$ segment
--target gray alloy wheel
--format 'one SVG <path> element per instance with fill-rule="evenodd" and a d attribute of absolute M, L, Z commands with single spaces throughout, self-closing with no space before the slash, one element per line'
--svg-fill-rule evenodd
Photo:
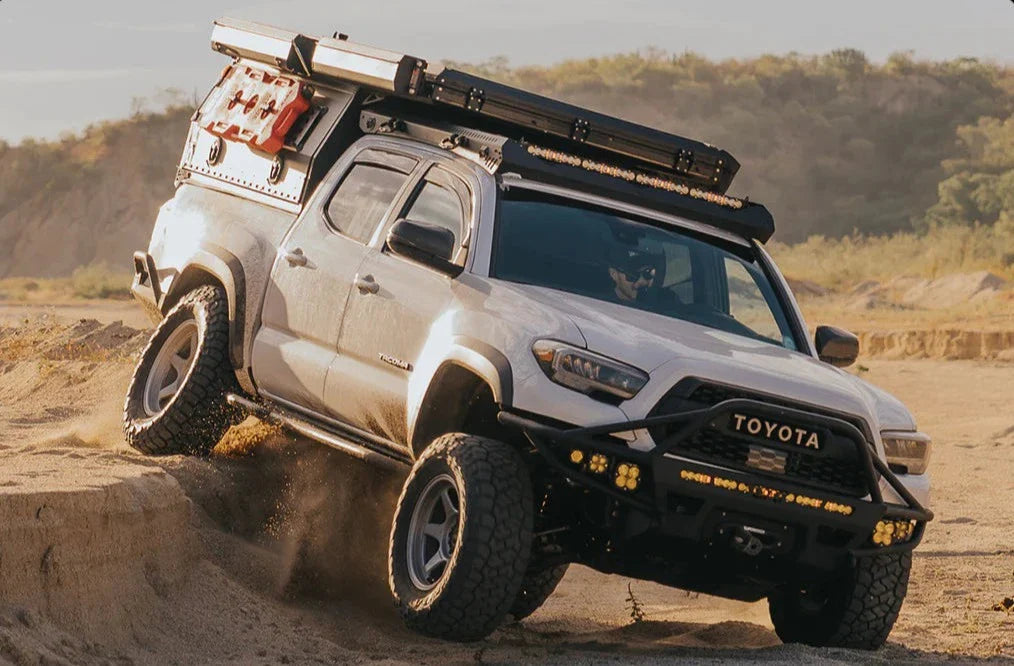
<path fill-rule="evenodd" d="M 460 515 L 457 490 L 451 475 L 443 474 L 431 480 L 422 492 L 413 512 L 408 533 L 407 561 L 409 574 L 413 584 L 421 590 L 429 590 L 435 587 L 445 572 L 456 546 Z"/>
<path fill-rule="evenodd" d="M 196 318 L 180 323 L 163 345 L 152 364 L 145 384 L 143 406 L 149 418 L 160 414 L 177 393 L 196 357 L 199 333 L 199 329 Z"/>

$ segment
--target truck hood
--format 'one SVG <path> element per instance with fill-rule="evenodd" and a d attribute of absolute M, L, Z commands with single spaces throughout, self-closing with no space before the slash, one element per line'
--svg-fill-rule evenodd
<path fill-rule="evenodd" d="M 645 416 L 673 385 L 684 377 L 694 376 L 782 397 L 787 399 L 859 416 L 868 422 L 875 432 L 884 427 L 910 429 L 914 424 L 906 409 L 893 397 L 846 372 L 805 354 L 760 341 L 696 324 L 612 303 L 540 287 L 526 286 L 525 291 L 534 300 L 548 303 L 572 319 L 585 339 L 588 349 L 617 359 L 649 372 L 651 380 L 637 396 L 622 406 L 631 419 Z"/>

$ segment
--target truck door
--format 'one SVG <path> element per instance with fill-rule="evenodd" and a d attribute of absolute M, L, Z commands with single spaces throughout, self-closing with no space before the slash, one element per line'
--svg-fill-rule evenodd
<path fill-rule="evenodd" d="M 409 379 L 434 323 L 450 306 L 452 299 L 452 279 L 436 270 L 391 253 L 384 247 L 387 224 L 359 269 L 358 287 L 351 295 L 336 357 L 325 386 L 325 399 L 335 416 L 401 445 L 406 443 L 406 405 Z M 463 264 L 465 251 L 462 247 L 473 217 L 472 195 L 466 181 L 447 167 L 431 165 L 406 199 L 398 215 L 392 216 L 389 224 L 401 218 L 443 226 L 455 233 L 457 250 L 454 261 Z"/>
<path fill-rule="evenodd" d="M 415 158 L 374 149 L 365 149 L 350 162 L 339 163 L 325 181 L 278 251 L 265 295 L 261 324 L 253 344 L 252 371 L 259 390 L 265 395 L 298 408 L 321 411 L 325 376 L 336 353 L 343 317 L 356 272 L 367 252 L 367 245 L 378 227 L 386 218 L 418 162 Z"/>

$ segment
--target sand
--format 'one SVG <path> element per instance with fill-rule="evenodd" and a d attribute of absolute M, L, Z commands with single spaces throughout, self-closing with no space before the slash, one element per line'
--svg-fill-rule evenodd
<path fill-rule="evenodd" d="M 890 662 L 1014 658 L 1014 616 L 991 607 L 1014 592 L 1014 541 L 1010 538 L 1014 424 L 1014 364 L 995 361 L 863 360 L 864 376 L 905 399 L 935 441 L 933 506 L 938 514 L 916 556 L 909 596 L 887 647 L 874 654 L 781 645 L 771 628 L 765 604 L 732 602 L 573 567 L 550 602 L 523 623 L 502 628 L 485 641 L 462 646 L 424 639 L 404 629 L 393 610 L 386 588 L 384 559 L 390 511 L 400 480 L 307 442 L 293 441 L 252 420 L 234 429 L 210 459 L 142 457 L 126 448 L 119 433 L 119 414 L 135 351 L 144 339 L 112 321 L 115 312 L 92 313 L 83 304 L 73 315 L 101 319 L 94 324 L 31 312 L 0 320 L 0 663 L 417 663 L 516 662 L 586 663 L 760 660 L 791 663 Z M 644 610 L 645 622 L 630 621 L 630 592 Z"/>

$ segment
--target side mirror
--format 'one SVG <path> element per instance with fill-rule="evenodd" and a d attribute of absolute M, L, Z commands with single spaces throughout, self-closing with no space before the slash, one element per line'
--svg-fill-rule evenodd
<path fill-rule="evenodd" d="M 451 262 L 455 246 L 455 238 L 453 232 L 443 227 L 402 218 L 396 222 L 389 231 L 386 243 L 392 252 L 431 267 L 452 277 L 459 275 L 464 268 Z"/>
<path fill-rule="evenodd" d="M 855 362 L 859 353 L 859 340 L 855 335 L 845 330 L 829 326 L 818 326 L 815 333 L 815 346 L 820 360 L 838 367 L 847 367 Z"/>

